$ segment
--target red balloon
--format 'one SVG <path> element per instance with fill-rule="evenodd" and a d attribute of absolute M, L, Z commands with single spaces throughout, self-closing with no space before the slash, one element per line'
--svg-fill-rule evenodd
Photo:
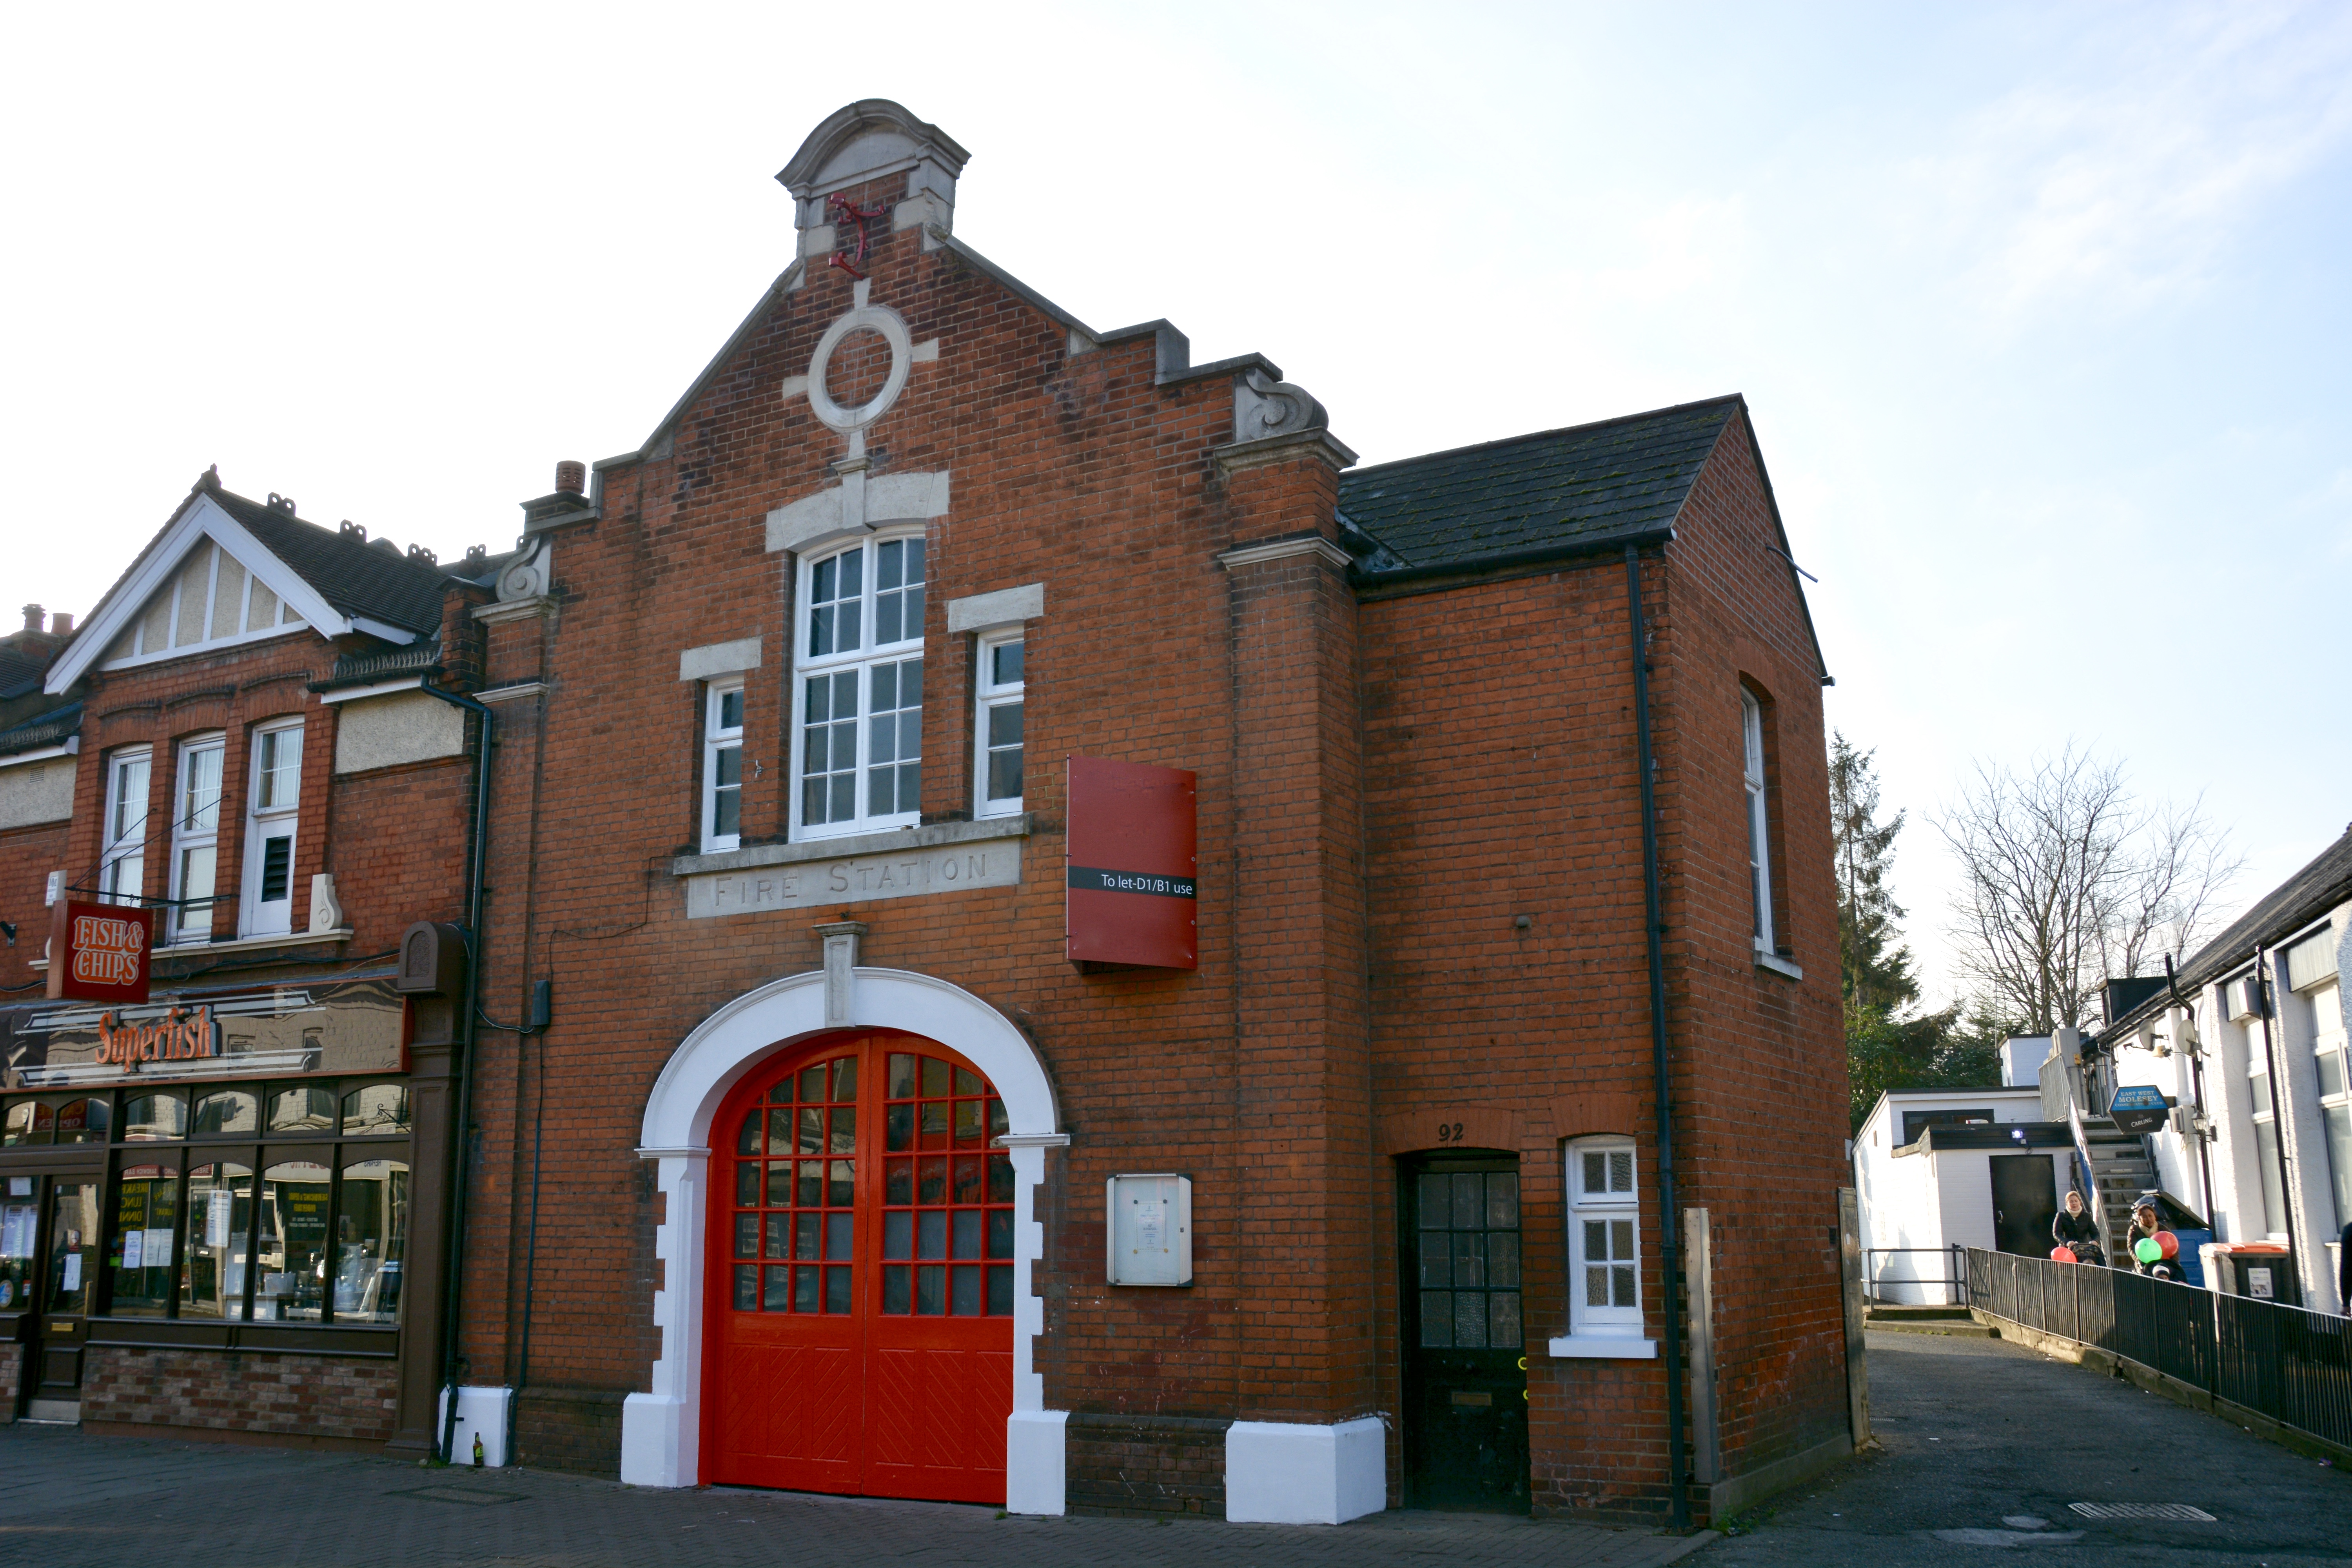
<path fill-rule="evenodd" d="M 2179 1245 L 2177 1237 L 2169 1231 L 2160 1230 L 2153 1235 L 2164 1259 L 2173 1259 L 2179 1256 Z"/>
<path fill-rule="evenodd" d="M 2051 1254 L 2052 1259 L 2065 1263 L 2078 1262 L 2079 1258 L 2071 1247 L 2063 1245 L 2053 1247 Z"/>

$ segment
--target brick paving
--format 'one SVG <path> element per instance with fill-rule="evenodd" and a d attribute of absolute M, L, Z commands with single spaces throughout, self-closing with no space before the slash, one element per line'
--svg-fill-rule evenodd
<path fill-rule="evenodd" d="M 660 1568 L 888 1563 L 933 1568 L 1012 1564 L 1231 1565 L 1234 1568 L 1540 1565 L 1566 1568 L 1647 1568 L 1678 1560 L 1711 1540 L 1503 1518 L 1393 1511 L 1337 1528 L 1235 1525 L 1202 1520 L 1000 1518 L 995 1509 L 721 1489 L 667 1491 L 531 1470 L 432 1470 L 369 1457 L 87 1435 L 74 1429 L 22 1425 L 0 1429 L 0 1564 L 154 1568 Z"/>

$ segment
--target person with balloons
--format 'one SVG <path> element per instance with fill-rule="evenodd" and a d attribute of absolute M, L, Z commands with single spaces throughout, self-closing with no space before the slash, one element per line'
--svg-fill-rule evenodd
<path fill-rule="evenodd" d="M 2136 1271 L 2155 1278 L 2178 1281 L 2180 1278 L 2178 1239 L 2172 1232 L 2163 1229 L 2156 1203 L 2145 1196 L 2135 1205 L 2128 1246 Z"/>
<path fill-rule="evenodd" d="M 2052 1255 L 2054 1260 L 2105 1265 L 2095 1216 L 2086 1210 L 2081 1192 L 2069 1190 L 2063 1206 L 2053 1219 L 2053 1239 L 2056 1243 Z"/>

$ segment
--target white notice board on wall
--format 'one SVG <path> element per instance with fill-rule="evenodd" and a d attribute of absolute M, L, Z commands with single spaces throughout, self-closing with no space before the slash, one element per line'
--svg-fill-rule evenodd
<path fill-rule="evenodd" d="M 1107 1278 L 1109 1284 L 1140 1286 L 1185 1286 L 1192 1281 L 1191 1178 L 1174 1173 L 1113 1174 L 1107 1183 Z"/>

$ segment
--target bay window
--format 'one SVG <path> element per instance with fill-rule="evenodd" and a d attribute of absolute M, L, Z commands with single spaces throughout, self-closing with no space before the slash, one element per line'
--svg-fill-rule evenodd
<path fill-rule="evenodd" d="M 926 542 L 919 534 L 862 540 L 802 565 L 795 644 L 793 820 L 795 837 L 819 837 L 914 825 L 919 820 Z"/>

